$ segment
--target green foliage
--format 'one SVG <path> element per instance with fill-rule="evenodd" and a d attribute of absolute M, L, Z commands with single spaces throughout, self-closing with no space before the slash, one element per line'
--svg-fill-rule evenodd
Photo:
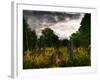
<path fill-rule="evenodd" d="M 86 50 L 82 48 L 77 48 L 79 49 L 75 51 L 73 55 L 73 66 L 89 66 L 90 64 L 90 55 L 89 55 L 87 50 L 86 52 Z"/>
<path fill-rule="evenodd" d="M 53 31 L 54 30 L 52 30 L 49 28 L 44 28 L 46 29 L 42 30 L 43 38 L 44 41 L 43 41 L 46 47 L 56 46 L 57 48 L 58 40 L 58 36 L 55 35 Z"/>
<path fill-rule="evenodd" d="M 30 50 L 35 48 L 36 46 L 37 41 L 37 37 L 35 31 L 35 30 L 28 32 L 28 45 Z"/>
<path fill-rule="evenodd" d="M 24 33 L 23 38 L 23 48 L 24 50 L 22 51 L 26 51 L 28 47 L 27 44 L 27 40 L 26 36 L 27 30 L 28 25 L 25 19 L 24 20 L 24 15 L 23 18 L 23 35 Z"/>
<path fill-rule="evenodd" d="M 85 14 L 85 15 L 81 23 L 82 26 L 81 26 L 79 30 L 80 34 L 80 40 L 81 38 L 80 42 L 80 46 L 81 45 L 85 47 L 88 47 L 90 45 L 91 33 L 91 14 Z"/>
<path fill-rule="evenodd" d="M 81 46 L 80 43 L 81 39 L 80 38 L 80 33 L 79 32 L 75 32 L 77 33 L 73 33 L 71 36 L 72 41 L 73 39 L 73 43 L 75 47 L 80 47 Z"/>
<path fill-rule="evenodd" d="M 23 17 L 23 48 L 24 50 L 22 51 L 25 51 L 29 49 L 30 50 L 31 50 L 36 47 L 37 40 L 37 36 L 35 30 L 31 31 L 31 30 L 28 26 L 27 22 L 24 18 L 24 15 Z"/>
<path fill-rule="evenodd" d="M 85 15 L 81 23 L 81 27 L 79 28 L 78 32 L 72 34 L 71 39 L 72 37 L 73 42 L 75 47 L 81 47 L 79 46 L 83 47 L 87 47 L 86 48 L 90 46 L 90 41 L 91 37 L 90 33 L 91 35 L 91 27 L 90 29 L 91 25 L 91 15 L 89 14 L 85 14 Z"/>
<path fill-rule="evenodd" d="M 59 44 L 58 42 L 59 46 L 66 47 L 69 45 L 69 40 L 65 39 L 61 40 L 59 40 Z"/>

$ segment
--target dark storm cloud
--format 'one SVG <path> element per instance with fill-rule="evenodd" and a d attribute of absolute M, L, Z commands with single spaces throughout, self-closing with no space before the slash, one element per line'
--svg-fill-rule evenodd
<path fill-rule="evenodd" d="M 24 10 L 23 12 L 25 17 L 34 16 L 38 17 L 36 18 L 38 19 L 42 18 L 46 18 L 51 22 L 56 22 L 65 20 L 67 16 L 69 19 L 79 19 L 79 18 L 81 14 L 79 13 L 69 13 L 61 12 L 63 13 L 58 12 L 54 12 L 42 11 L 32 11 Z M 55 17 L 56 17 L 56 18 L 55 19 Z"/>
<path fill-rule="evenodd" d="M 46 11 L 35 11 L 27 10 L 23 10 L 23 14 L 28 24 L 30 29 L 32 30 L 36 30 L 37 35 L 40 36 L 41 34 L 42 29 L 47 28 L 47 27 L 53 29 L 57 35 L 61 37 L 66 36 L 65 34 L 66 32 L 64 34 L 64 30 L 67 31 L 68 31 L 69 35 L 73 32 L 71 31 L 70 30 L 72 30 L 72 26 L 75 26 L 75 28 L 77 24 L 79 28 L 80 24 L 80 22 L 82 19 L 84 15 L 81 13 L 73 13 L 59 12 L 54 12 L 50 11 L 52 12 Z M 63 29 L 63 32 L 60 31 Z M 66 30 L 66 29 L 70 29 L 68 30 L 70 31 Z M 61 35 L 62 34 L 64 35 Z"/>

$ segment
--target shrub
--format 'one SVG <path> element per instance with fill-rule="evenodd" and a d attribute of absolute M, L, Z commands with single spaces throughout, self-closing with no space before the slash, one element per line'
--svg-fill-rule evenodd
<path fill-rule="evenodd" d="M 81 48 L 79 48 L 78 51 L 76 51 L 73 55 L 73 66 L 89 66 L 90 64 L 90 57 L 88 53 L 85 49 Z"/>

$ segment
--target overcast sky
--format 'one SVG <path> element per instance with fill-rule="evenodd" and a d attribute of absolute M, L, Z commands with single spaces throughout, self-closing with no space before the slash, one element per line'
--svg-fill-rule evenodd
<path fill-rule="evenodd" d="M 35 30 L 38 37 L 40 37 L 40 35 L 42 35 L 41 31 L 46 28 L 49 28 L 53 30 L 55 34 L 60 38 L 58 39 L 65 39 L 70 37 L 72 33 L 74 33 L 78 30 L 81 25 L 82 24 L 80 24 L 84 16 L 84 14 L 82 13 L 75 13 L 59 12 L 53 12 L 37 11 L 32 11 L 24 10 L 23 13 L 24 16 L 27 21 L 28 24 L 30 29 L 33 30 Z"/>

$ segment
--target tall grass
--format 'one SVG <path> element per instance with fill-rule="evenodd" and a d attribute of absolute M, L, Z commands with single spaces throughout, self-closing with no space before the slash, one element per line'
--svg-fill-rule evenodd
<path fill-rule="evenodd" d="M 60 55 L 58 56 L 57 52 L 56 52 L 55 48 L 49 47 L 50 48 L 45 48 L 45 49 L 44 51 L 40 53 L 41 52 L 37 49 L 32 50 L 34 51 L 28 51 L 24 52 L 25 55 L 23 57 L 23 68 L 26 69 L 42 68 L 46 68 L 59 67 L 63 67 L 78 66 L 89 66 L 91 62 L 90 59 L 90 55 L 89 55 L 87 50 L 83 48 L 74 48 L 73 52 L 74 51 L 72 58 L 72 65 L 69 65 L 68 61 L 70 60 L 68 50 L 68 48 L 64 47 L 59 48 Z"/>

